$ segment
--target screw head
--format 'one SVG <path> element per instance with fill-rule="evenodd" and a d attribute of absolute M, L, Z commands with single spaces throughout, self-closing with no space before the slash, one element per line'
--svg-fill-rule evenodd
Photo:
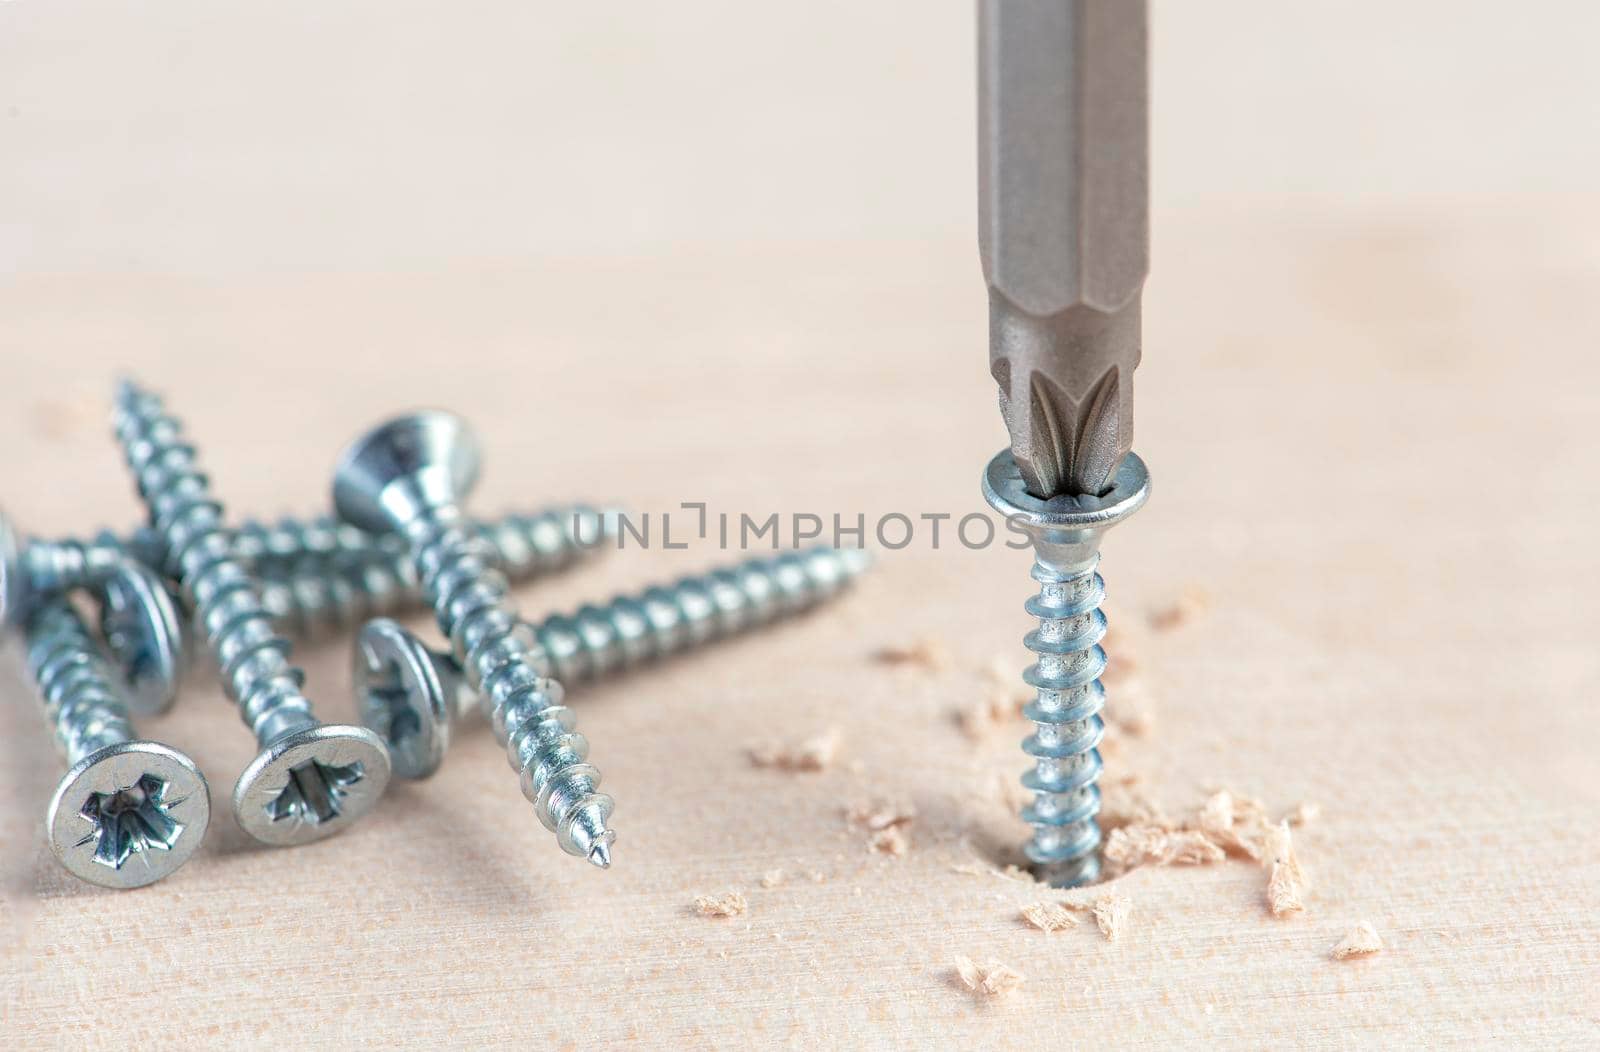
<path fill-rule="evenodd" d="M 391 619 L 381 618 L 370 621 L 360 631 L 353 655 L 353 681 L 362 723 L 381 738 L 389 751 L 393 774 L 406 779 L 423 779 L 437 772 L 449 744 L 455 715 L 449 703 L 458 684 L 447 681 L 460 678 L 442 667 L 443 656 L 430 649 L 416 636 Z"/>
<path fill-rule="evenodd" d="M 129 563 L 108 580 L 103 589 L 100 618 L 101 633 L 123 678 L 124 693 L 130 708 L 137 714 L 148 715 L 166 712 L 175 700 L 184 665 L 182 629 L 174 601 L 159 577 L 143 566 Z"/>
<path fill-rule="evenodd" d="M 51 849 L 64 868 L 81 879 L 106 888 L 125 889 L 148 885 L 175 871 L 193 854 L 205 836 L 211 812 L 207 782 L 192 760 L 170 747 L 151 741 L 129 741 L 98 750 L 74 765 L 61 780 L 48 806 L 46 823 Z"/>
<path fill-rule="evenodd" d="M 257 840 L 276 847 L 311 843 L 339 832 L 371 810 L 380 799 L 390 777 L 389 756 L 381 740 L 370 730 L 353 726 L 319 725 L 283 736 L 272 743 L 249 764 L 236 783 L 233 795 L 234 814 L 242 829 Z"/>
<path fill-rule="evenodd" d="M 479 445 L 464 419 L 441 410 L 422 410 L 396 417 L 376 427 L 347 447 L 339 459 L 333 486 L 334 506 L 343 520 L 374 533 L 398 529 L 429 508 L 458 503 L 476 483 L 480 462 Z"/>
<path fill-rule="evenodd" d="M 20 559 L 22 546 L 18 533 L 9 517 L 0 511 L 0 625 L 7 625 L 20 622 L 23 618 L 28 601 L 26 594 L 26 576 L 22 571 Z"/>

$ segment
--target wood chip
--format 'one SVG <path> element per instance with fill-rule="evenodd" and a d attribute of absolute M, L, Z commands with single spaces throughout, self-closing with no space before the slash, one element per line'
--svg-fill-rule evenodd
<path fill-rule="evenodd" d="M 1172 603 L 1153 612 L 1150 616 L 1150 625 L 1160 631 L 1170 631 L 1191 623 L 1209 611 L 1210 599 L 1208 593 L 1197 585 L 1190 585 L 1184 589 Z"/>
<path fill-rule="evenodd" d="M 1021 908 L 1021 916 L 1027 923 L 1044 932 L 1052 932 L 1076 926 L 1080 923 L 1079 919 L 1069 907 L 1057 903 L 1037 902 Z"/>
<path fill-rule="evenodd" d="M 731 889 L 720 895 L 704 895 L 696 897 L 693 904 L 695 912 L 702 917 L 713 918 L 729 918 L 746 914 L 748 910 L 748 903 L 744 895 L 736 889 Z"/>
<path fill-rule="evenodd" d="M 1104 849 L 1104 858 L 1125 871 L 1144 865 L 1197 865 L 1224 861 L 1226 853 L 1204 833 L 1196 830 L 1173 830 L 1153 825 L 1130 825 L 1111 830 Z"/>
<path fill-rule="evenodd" d="M 748 745 L 746 751 L 751 763 L 756 767 L 798 772 L 820 772 L 834 763 L 842 738 L 841 732 L 836 728 L 830 728 L 797 743 L 761 742 Z"/>
<path fill-rule="evenodd" d="M 1266 894 L 1269 908 L 1274 916 L 1282 917 L 1304 911 L 1305 878 L 1294 852 L 1289 825 L 1286 821 L 1273 828 L 1267 842 L 1269 875 Z"/>
<path fill-rule="evenodd" d="M 966 736 L 975 741 L 987 741 L 996 731 L 1021 718 L 1023 707 L 1029 695 L 1019 698 L 1016 692 L 991 685 L 982 698 L 956 714 L 957 722 Z"/>
<path fill-rule="evenodd" d="M 952 664 L 947 647 L 940 641 L 930 638 L 922 638 L 908 645 L 884 647 L 877 652 L 876 659 L 886 664 L 919 667 L 929 672 L 940 673 L 947 671 Z"/>
<path fill-rule="evenodd" d="M 916 816 L 916 809 L 911 803 L 902 801 L 875 801 L 870 803 L 856 804 L 846 810 L 846 818 L 851 825 L 868 832 L 868 846 L 872 851 L 897 857 L 905 856 L 910 846 L 908 828 Z"/>
<path fill-rule="evenodd" d="M 1108 941 L 1116 941 L 1122 931 L 1125 927 L 1131 914 L 1132 903 L 1130 899 L 1123 895 L 1112 893 L 1097 898 L 1093 903 L 1092 911 L 1098 927 Z"/>
<path fill-rule="evenodd" d="M 774 869 L 764 874 L 760 879 L 760 883 L 763 888 L 771 889 L 779 886 L 784 883 L 786 875 L 783 869 Z"/>
<path fill-rule="evenodd" d="M 1383 948 L 1383 942 L 1373 926 L 1368 921 L 1361 921 L 1344 936 L 1331 952 L 1333 959 L 1342 960 L 1379 953 Z"/>
<path fill-rule="evenodd" d="M 956 956 L 953 961 L 956 976 L 962 985 L 980 999 L 997 1000 L 1007 996 L 1019 988 L 1025 981 L 1025 976 L 1009 966 L 993 960 L 981 965 L 964 956 Z"/>
<path fill-rule="evenodd" d="M 1309 825 L 1320 817 L 1321 810 L 1319 805 L 1311 802 L 1300 802 L 1286 819 L 1291 826 L 1302 827 Z"/>
<path fill-rule="evenodd" d="M 908 835 L 902 827 L 893 827 L 874 832 L 869 836 L 868 845 L 872 851 L 894 857 L 903 857 L 908 853 L 910 846 Z"/>

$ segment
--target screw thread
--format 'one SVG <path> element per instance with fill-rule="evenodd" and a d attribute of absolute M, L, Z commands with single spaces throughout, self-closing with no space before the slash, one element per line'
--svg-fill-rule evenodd
<path fill-rule="evenodd" d="M 358 625 L 373 617 L 390 615 L 417 601 L 417 577 L 402 535 L 374 535 L 330 520 L 314 519 L 304 523 L 287 520 L 271 528 L 249 523 L 241 531 L 242 545 L 254 558 L 262 599 L 281 630 L 303 637 L 314 637 Z M 508 580 L 524 581 L 565 569 L 613 535 L 614 517 L 586 505 L 573 505 L 471 523 L 492 551 L 495 564 Z"/>
<path fill-rule="evenodd" d="M 92 539 L 31 540 L 22 551 L 21 558 L 26 590 L 31 594 L 48 595 L 100 585 L 125 565 L 126 556 L 119 542 L 109 534 L 102 534 Z"/>
<path fill-rule="evenodd" d="M 30 611 L 27 626 L 27 665 L 41 692 L 46 716 L 69 766 L 102 749 L 134 739 L 128 711 L 103 654 L 76 610 L 63 598 L 44 599 Z"/>
<path fill-rule="evenodd" d="M 871 561 L 863 551 L 821 548 L 749 560 L 734 566 L 694 575 L 632 595 L 620 596 L 600 605 L 587 605 L 570 615 L 556 615 L 530 627 L 548 662 L 549 673 L 568 687 L 761 626 L 811 608 L 848 585 Z"/>
<path fill-rule="evenodd" d="M 1024 645 L 1038 656 L 1023 677 L 1037 692 L 1023 712 L 1036 728 L 1022 746 L 1035 760 L 1035 768 L 1023 775 L 1022 784 L 1034 793 L 1034 801 L 1022 810 L 1022 818 L 1035 828 L 1025 852 L 1032 861 L 1052 871 L 1052 883 L 1067 885 L 1091 882 L 1098 874 L 1100 792 L 1097 785 L 1102 765 L 1098 750 L 1105 729 L 1099 714 L 1105 702 L 1100 677 L 1106 666 L 1106 655 L 1100 645 L 1107 629 L 1102 607 L 1105 583 L 1097 572 L 1098 554 L 1085 564 L 1062 568 L 1036 558 L 1031 575 L 1040 585 L 1040 592 L 1026 603 L 1026 609 L 1039 620 L 1039 628 L 1027 635 Z"/>
<path fill-rule="evenodd" d="M 180 422 L 166 413 L 159 397 L 124 382 L 116 397 L 115 433 L 165 548 L 167 574 L 178 579 L 196 615 L 195 619 L 222 671 L 224 686 L 263 747 L 287 733 L 317 725 L 310 703 L 302 692 L 303 673 L 289 662 L 290 643 L 275 633 L 269 614 L 244 564 L 234 555 L 233 532 L 224 526 L 222 505 L 211 497 L 208 478 L 198 468 L 194 448 L 184 440 Z"/>
<path fill-rule="evenodd" d="M 588 742 L 575 729 L 574 715 L 565 705 L 562 685 L 541 673 L 539 658 L 508 602 L 508 581 L 494 566 L 493 547 L 451 507 L 427 510 L 405 526 L 421 588 L 471 685 L 487 701 L 492 726 L 542 824 L 555 833 L 562 849 L 605 867 L 614 835 L 606 825 L 615 804 L 610 797 L 596 791 L 602 779 L 599 770 L 587 762 Z"/>
<path fill-rule="evenodd" d="M 251 564 L 260 576 L 286 578 L 305 575 L 323 569 L 316 559 L 328 560 L 340 567 L 371 561 L 392 572 L 410 577 L 407 546 L 403 537 L 395 534 L 373 534 L 325 515 L 307 519 L 285 518 L 271 525 L 250 519 L 237 529 L 237 554 Z M 552 507 L 530 513 L 514 513 L 473 523 L 492 548 L 498 568 L 511 580 L 518 581 L 563 569 L 614 535 L 614 516 L 585 504 Z"/>

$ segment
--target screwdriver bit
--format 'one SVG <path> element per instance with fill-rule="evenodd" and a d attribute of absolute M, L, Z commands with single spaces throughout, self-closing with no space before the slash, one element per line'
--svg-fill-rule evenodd
<path fill-rule="evenodd" d="M 980 253 L 990 301 L 990 358 L 1013 455 L 1032 495 L 1102 494 L 1132 442 L 1132 378 L 1141 350 L 1140 295 L 1148 269 L 1147 26 L 1143 0 L 982 0 L 980 5 L 979 206 Z"/>

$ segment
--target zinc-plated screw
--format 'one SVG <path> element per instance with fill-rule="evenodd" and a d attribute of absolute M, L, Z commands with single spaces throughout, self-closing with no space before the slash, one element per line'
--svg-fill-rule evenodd
<path fill-rule="evenodd" d="M 166 413 L 159 398 L 125 381 L 116 395 L 116 434 L 166 549 L 168 573 L 179 581 L 222 672 L 225 687 L 263 748 L 234 785 L 233 808 L 241 828 L 258 840 L 273 845 L 303 844 L 336 833 L 369 811 L 379 799 L 390 775 L 388 755 L 380 740 L 365 728 L 319 723 L 302 691 L 303 673 L 289 663 L 290 644 L 276 634 L 252 578 L 235 554 L 231 532 L 223 525 L 223 508 L 215 499 L 177 420 Z"/>
<path fill-rule="evenodd" d="M 273 554 L 256 562 L 261 598 L 282 631 L 304 637 L 314 637 L 409 607 L 419 599 L 416 572 L 403 538 L 395 534 L 375 535 L 350 526 L 314 520 L 286 538 L 293 544 L 271 541 Z M 494 552 L 496 564 L 509 581 L 526 581 L 555 572 L 602 550 L 616 535 L 616 515 L 583 504 L 477 522 L 475 526 Z"/>
<path fill-rule="evenodd" d="M 561 684 L 543 675 L 527 638 L 517 631 L 519 620 L 508 598 L 508 581 L 494 569 L 487 543 L 467 525 L 457 504 L 475 484 L 479 463 L 478 446 L 463 420 L 451 414 L 431 410 L 397 417 L 359 438 L 341 457 L 334 484 L 334 504 L 341 518 L 369 531 L 394 530 L 407 538 L 422 591 L 473 688 L 489 696 L 495 728 L 542 823 L 555 833 L 561 849 L 606 869 L 615 834 L 607 825 L 615 803 L 597 790 L 601 772 L 587 762 L 588 742 L 574 731 L 573 713 L 563 705 Z"/>
<path fill-rule="evenodd" d="M 1100 644 L 1107 626 L 1101 609 L 1105 584 L 1097 572 L 1100 539 L 1103 532 L 1141 508 L 1149 496 L 1149 476 L 1140 457 L 1125 455 L 1105 496 L 1059 497 L 1046 501 L 1030 494 L 1009 449 L 990 460 L 983 479 L 984 495 L 993 508 L 1028 531 L 1037 554 L 1032 574 L 1041 589 L 1025 606 L 1039 621 L 1039 628 L 1026 636 L 1025 645 L 1038 656 L 1023 678 L 1037 693 L 1023 712 L 1036 728 L 1022 745 L 1036 764 L 1021 780 L 1034 794 L 1034 802 L 1023 810 L 1021 817 L 1035 829 L 1025 853 L 1052 885 L 1066 887 L 1092 882 L 1099 874 L 1100 757 L 1097 748 L 1103 737 L 1104 690 L 1099 680 L 1107 661 Z"/>
<path fill-rule="evenodd" d="M 120 673 L 123 697 L 137 714 L 153 714 L 166 711 L 174 702 L 184 665 L 180 623 L 175 605 L 158 576 L 126 553 L 115 539 L 106 533 L 92 540 L 30 541 L 24 546 L 8 517 L 0 513 L 0 616 L 6 624 L 23 621 L 32 607 L 54 596 L 77 590 L 90 591 L 99 601 L 101 633 Z"/>
<path fill-rule="evenodd" d="M 128 714 L 99 648 L 67 598 L 51 595 L 32 605 L 26 616 L 27 664 L 43 696 L 46 715 L 70 767 L 49 802 L 46 824 L 51 849 L 64 868 L 81 879 L 105 887 L 123 889 L 147 885 L 172 873 L 190 857 L 205 835 L 210 813 L 209 791 L 203 775 L 189 757 L 162 743 L 134 739 Z"/>
<path fill-rule="evenodd" d="M 635 596 L 619 596 L 600 606 L 584 606 L 571 616 L 553 616 L 537 624 L 519 623 L 516 628 L 537 671 L 571 687 L 802 613 L 845 589 L 871 562 L 862 551 L 820 548 L 768 558 L 758 558 L 651 588 Z M 394 621 L 380 618 L 362 628 L 354 655 L 353 676 L 363 723 L 386 740 L 396 776 L 425 779 L 437 770 L 459 724 L 483 715 L 478 695 L 467 686 L 460 664 L 450 655 L 431 648 Z"/>

